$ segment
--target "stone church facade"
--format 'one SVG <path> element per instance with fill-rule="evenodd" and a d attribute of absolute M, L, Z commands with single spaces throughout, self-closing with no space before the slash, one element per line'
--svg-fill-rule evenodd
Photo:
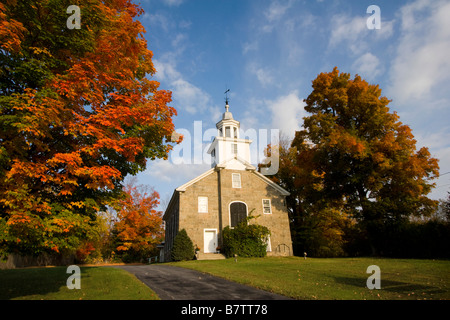
<path fill-rule="evenodd" d="M 250 214 L 259 217 L 250 221 L 268 227 L 271 233 L 267 246 L 267 256 L 280 255 L 292 255 L 292 246 L 288 215 L 285 198 L 289 193 L 257 171 L 255 167 L 250 164 L 250 140 L 239 138 L 239 122 L 234 120 L 227 104 L 221 121 L 217 123 L 218 134 L 214 139 L 208 151 L 212 158 L 212 168 L 201 175 L 193 179 L 175 190 L 163 217 L 165 224 L 165 238 L 164 247 L 161 254 L 164 261 L 169 261 L 174 238 L 179 230 L 184 228 L 196 247 L 200 247 L 200 253 L 214 253 L 219 250 L 222 245 L 222 230 L 227 226 L 233 227 Z"/>

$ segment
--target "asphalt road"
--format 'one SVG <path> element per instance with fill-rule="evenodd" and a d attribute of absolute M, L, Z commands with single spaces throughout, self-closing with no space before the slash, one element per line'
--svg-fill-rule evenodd
<path fill-rule="evenodd" d="M 129 265 L 117 266 L 135 275 L 141 281 L 155 291 L 162 300 L 288 300 L 289 298 L 281 295 L 275 294 L 262 290 L 233 282 L 217 277 L 192 270 L 168 265 L 156 264 L 152 265 Z"/>

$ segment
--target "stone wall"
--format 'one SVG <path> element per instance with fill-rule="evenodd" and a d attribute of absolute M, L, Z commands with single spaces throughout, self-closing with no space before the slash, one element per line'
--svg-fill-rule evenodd
<path fill-rule="evenodd" d="M 163 257 L 164 261 L 171 261 L 171 250 L 173 246 L 174 239 L 179 230 L 179 192 L 175 191 L 172 197 L 168 207 L 163 217 L 165 224 L 165 238 L 163 254 L 165 256 Z"/>
<path fill-rule="evenodd" d="M 198 246 L 204 253 L 204 238 L 203 240 L 204 229 L 216 229 L 220 240 L 220 235 L 221 227 L 219 221 L 220 211 L 219 213 L 218 180 L 218 172 L 215 171 L 201 180 L 188 187 L 185 192 L 180 193 L 180 230 L 184 228 L 194 244 L 194 246 Z M 208 197 L 208 213 L 198 213 L 198 197 Z"/>

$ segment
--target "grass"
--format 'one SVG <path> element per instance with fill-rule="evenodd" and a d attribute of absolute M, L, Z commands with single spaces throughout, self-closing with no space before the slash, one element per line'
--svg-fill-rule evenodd
<path fill-rule="evenodd" d="M 66 285 L 67 279 L 71 274 L 66 273 L 68 267 L 52 267 L 50 268 L 30 268 L 20 269 L 0 270 L 0 300 L 7 300 L 91 300 L 155 300 L 159 299 L 155 293 L 133 275 L 121 269 L 109 267 L 81 267 L 81 289 L 68 289 Z"/>
<path fill-rule="evenodd" d="M 297 299 L 344 299 L 348 300 L 359 299 L 398 300 L 416 299 L 429 300 L 450 299 L 450 261 L 444 260 L 389 259 L 381 258 L 310 258 L 306 259 L 298 257 L 269 257 L 265 258 L 238 258 L 237 263 L 233 259 L 221 260 L 176 262 L 171 264 L 208 273 L 238 282 Z M 376 265 L 380 267 L 381 273 L 381 289 L 375 289 L 371 290 L 366 287 L 366 281 L 371 274 L 366 274 L 367 266 Z"/>

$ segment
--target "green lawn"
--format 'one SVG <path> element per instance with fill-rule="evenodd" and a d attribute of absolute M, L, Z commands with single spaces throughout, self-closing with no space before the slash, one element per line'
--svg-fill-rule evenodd
<path fill-rule="evenodd" d="M 450 299 L 450 261 L 444 260 L 390 259 L 374 258 L 309 258 L 305 260 L 299 257 L 287 257 L 281 258 L 269 257 L 267 258 L 238 258 L 237 264 L 234 259 L 203 261 L 191 261 L 170 263 L 177 266 L 189 268 L 219 276 L 227 279 L 298 299 L 411 299 L 424 299 L 429 300 Z M 367 278 L 372 275 L 366 273 L 367 267 L 371 265 L 379 265 L 381 272 L 381 290 L 375 289 L 371 290 L 366 287 Z"/>
<path fill-rule="evenodd" d="M 68 267 L 53 267 L 51 268 L 28 268 L 22 269 L 0 270 L 0 299 L 51 300 L 124 300 L 132 299 L 135 300 L 155 300 L 159 299 L 153 291 L 141 282 L 133 275 L 121 269 L 110 267 L 81 267 L 81 289 L 75 289 L 69 290 L 66 285 L 66 281 L 71 274 L 66 273 Z"/>

